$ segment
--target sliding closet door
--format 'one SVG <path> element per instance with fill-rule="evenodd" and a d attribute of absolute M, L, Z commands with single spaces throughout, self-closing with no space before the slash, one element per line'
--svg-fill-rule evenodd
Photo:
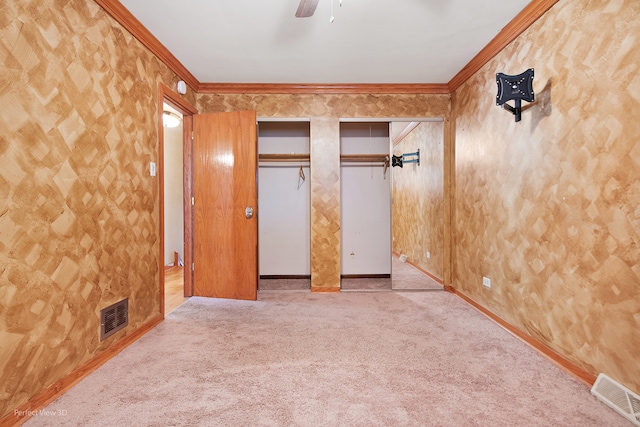
<path fill-rule="evenodd" d="M 391 170 L 385 166 L 384 158 L 390 154 L 389 123 L 341 123 L 341 273 L 343 277 L 391 276 Z"/>

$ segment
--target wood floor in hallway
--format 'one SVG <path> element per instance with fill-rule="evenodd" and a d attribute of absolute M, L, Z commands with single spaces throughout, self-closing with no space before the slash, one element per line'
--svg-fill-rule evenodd
<path fill-rule="evenodd" d="M 170 267 L 166 267 L 165 272 L 165 315 L 169 313 L 186 301 L 188 298 L 184 298 L 184 267 L 180 266 L 174 266 Z"/>

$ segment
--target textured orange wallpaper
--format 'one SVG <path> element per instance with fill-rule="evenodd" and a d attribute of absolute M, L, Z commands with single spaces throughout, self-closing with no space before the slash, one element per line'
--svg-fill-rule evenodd
<path fill-rule="evenodd" d="M 393 252 L 400 254 L 406 254 L 410 262 L 443 281 L 444 265 L 444 122 L 422 122 L 393 149 L 393 155 L 399 155 L 420 151 L 420 165 L 410 164 L 393 168 L 393 187 L 392 218 Z M 430 259 L 425 255 L 430 251 Z"/>
<path fill-rule="evenodd" d="M 311 225 L 311 291 L 334 290 L 340 289 L 340 280 L 341 262 L 340 255 L 340 212 L 340 129 L 339 124 L 336 120 L 329 118 L 314 118 L 310 124 L 311 133 L 310 146 Z"/>
<path fill-rule="evenodd" d="M 450 95 L 406 95 L 398 94 L 394 95 L 378 94 L 326 94 L 322 95 L 312 94 L 246 94 L 236 95 L 214 94 L 198 94 L 198 110 L 203 113 L 253 109 L 257 111 L 257 117 L 303 118 L 322 117 L 347 118 L 379 118 L 448 117 L 450 109 Z"/>
<path fill-rule="evenodd" d="M 172 84 L 179 79 L 91 1 L 4 0 L 0 8 L 0 237 L 0 418 L 159 313 L 158 224 L 158 180 L 149 176 L 149 161 L 157 161 L 157 106 L 158 82 Z M 99 340 L 99 310 L 125 297 L 129 298 L 130 326 L 100 344 Z"/>
<path fill-rule="evenodd" d="M 456 133 L 454 287 L 593 374 L 606 373 L 636 392 L 640 391 L 640 234 L 640 53 L 640 2 L 632 0 L 596 1 L 563 0 L 554 7 L 456 91 L 453 101 Z M 532 66 L 535 70 L 536 101 L 524 112 L 522 121 L 516 124 L 512 115 L 495 107 L 496 86 L 495 73 L 517 74 Z M 492 289 L 482 287 L 482 276 L 491 277 Z"/>
<path fill-rule="evenodd" d="M 340 147 L 339 118 L 420 118 L 449 117 L 450 107 L 450 95 L 283 95 L 252 94 L 232 95 L 198 94 L 198 107 L 201 112 L 217 112 L 252 109 L 257 111 L 259 117 L 295 118 L 302 117 L 311 118 L 311 177 L 312 231 L 312 286 L 313 290 L 338 289 L 340 285 Z"/>

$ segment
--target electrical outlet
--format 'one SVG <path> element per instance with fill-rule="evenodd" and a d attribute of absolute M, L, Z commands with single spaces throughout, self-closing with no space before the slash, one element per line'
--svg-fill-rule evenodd
<path fill-rule="evenodd" d="M 429 259 L 430 259 L 431 255 L 429 251 L 427 252 L 426 253 L 426 258 Z"/>
<path fill-rule="evenodd" d="M 491 282 L 490 278 L 486 277 L 483 277 L 483 281 L 482 282 L 483 286 L 488 287 L 486 288 L 491 288 Z"/>

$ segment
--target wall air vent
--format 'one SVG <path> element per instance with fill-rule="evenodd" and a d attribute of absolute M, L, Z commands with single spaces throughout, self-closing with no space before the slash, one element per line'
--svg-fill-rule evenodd
<path fill-rule="evenodd" d="M 126 298 L 106 308 L 102 309 L 100 317 L 101 321 L 100 332 L 100 341 L 102 341 L 128 325 L 128 298 Z"/>
<path fill-rule="evenodd" d="M 640 397 L 631 391 L 604 374 L 600 373 L 591 390 L 592 394 L 637 426 L 640 426 Z"/>

